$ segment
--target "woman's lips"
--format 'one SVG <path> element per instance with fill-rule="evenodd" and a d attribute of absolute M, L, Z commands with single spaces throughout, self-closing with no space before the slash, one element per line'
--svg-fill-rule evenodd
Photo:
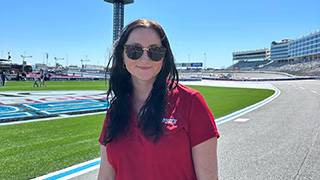
<path fill-rule="evenodd" d="M 137 66 L 137 68 L 145 70 L 152 68 L 149 66 Z"/>

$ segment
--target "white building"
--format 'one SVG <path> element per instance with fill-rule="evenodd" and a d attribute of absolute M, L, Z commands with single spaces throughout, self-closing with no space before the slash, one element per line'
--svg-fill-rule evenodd
<path fill-rule="evenodd" d="M 271 47 L 270 54 L 271 52 L 270 60 L 275 61 L 288 61 L 289 57 L 289 55 L 288 51 L 290 42 L 294 41 L 290 39 L 284 39 L 280 41 L 274 41 L 271 43 Z"/>
<path fill-rule="evenodd" d="M 267 48 L 263 48 L 265 49 L 260 49 L 244 51 L 233 52 L 232 54 L 233 56 L 233 61 L 265 61 L 270 59 L 270 50 Z"/>

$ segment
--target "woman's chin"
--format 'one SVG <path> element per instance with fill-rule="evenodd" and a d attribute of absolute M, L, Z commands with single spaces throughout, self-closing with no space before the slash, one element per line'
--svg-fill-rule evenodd
<path fill-rule="evenodd" d="M 138 76 L 132 76 L 132 78 L 134 81 L 138 81 L 153 82 L 155 79 L 155 77 L 153 76 L 148 75 L 150 76 L 147 75 L 140 75 Z"/>

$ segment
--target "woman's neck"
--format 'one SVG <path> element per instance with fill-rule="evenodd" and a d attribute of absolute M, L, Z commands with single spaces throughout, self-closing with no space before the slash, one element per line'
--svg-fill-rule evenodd
<path fill-rule="evenodd" d="M 152 89 L 154 80 L 147 81 L 135 80 L 133 77 L 132 81 L 133 85 L 133 97 L 135 101 L 139 101 L 139 102 L 143 101 L 144 102 L 148 97 Z"/>
<path fill-rule="evenodd" d="M 154 80 L 146 81 L 137 80 L 133 78 L 132 77 L 133 89 L 133 105 L 136 112 L 139 112 L 140 108 L 143 106 L 151 91 L 153 87 L 153 84 Z"/>

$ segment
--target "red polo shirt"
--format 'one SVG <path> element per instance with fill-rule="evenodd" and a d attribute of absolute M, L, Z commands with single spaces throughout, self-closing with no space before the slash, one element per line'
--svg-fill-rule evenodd
<path fill-rule="evenodd" d="M 109 162 L 115 170 L 116 180 L 196 180 L 196 177 L 193 165 L 191 148 L 213 137 L 220 137 L 213 116 L 204 99 L 199 92 L 188 87 L 179 84 L 177 88 L 168 97 L 167 111 L 163 123 L 165 130 L 164 134 L 160 139 L 158 143 L 154 143 L 144 136 L 137 124 L 136 114 L 132 113 L 128 135 L 113 141 L 107 145 L 107 154 Z M 104 129 L 100 135 L 99 142 L 102 144 L 104 136 Z M 103 128 L 106 128 L 107 115 Z"/>

